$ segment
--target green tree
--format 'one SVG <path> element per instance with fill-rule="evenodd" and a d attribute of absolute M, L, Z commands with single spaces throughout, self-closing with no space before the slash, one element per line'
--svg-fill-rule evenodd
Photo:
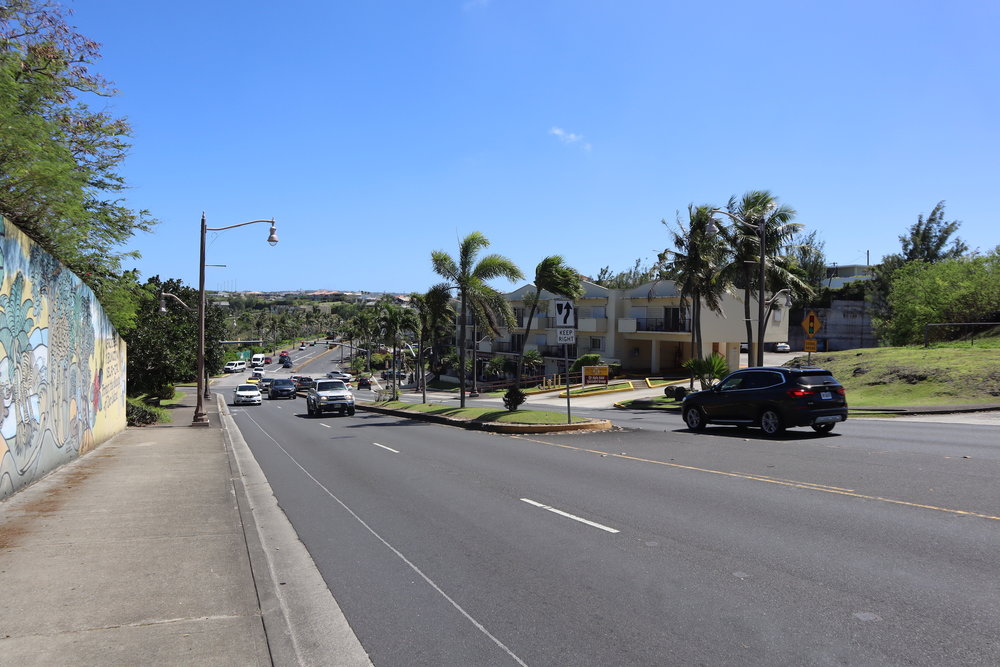
<path fill-rule="evenodd" d="M 773 293 L 785 287 L 804 293 L 811 293 L 811 289 L 789 269 L 788 262 L 783 253 L 790 240 L 801 228 L 801 224 L 792 222 L 797 212 L 787 205 L 779 205 L 777 199 L 768 191 L 749 191 L 741 198 L 731 197 L 725 210 L 715 209 L 731 218 L 732 224 L 720 232 L 726 237 L 733 259 L 724 278 L 743 290 L 744 315 L 748 348 L 748 365 L 763 365 L 763 341 L 758 341 L 755 361 L 753 355 L 755 337 L 752 324 L 756 318 L 751 318 L 751 300 L 757 301 L 760 290 L 759 268 L 763 262 L 765 274 L 763 288 L 766 293 L 769 284 Z M 760 334 L 764 332 L 764 322 L 758 321 Z M 761 236 L 763 236 L 764 252 L 761 254 Z"/>
<path fill-rule="evenodd" d="M 425 349 L 430 350 L 433 364 L 433 357 L 437 354 L 436 341 L 442 329 L 446 329 L 449 323 L 453 322 L 454 310 L 451 305 L 450 289 L 447 283 L 441 283 L 434 286 L 424 294 L 414 293 L 409 296 L 417 314 L 418 336 L 418 352 L 417 357 L 418 381 L 422 394 L 422 402 L 426 403 Z M 425 342 L 430 344 L 425 348 Z"/>
<path fill-rule="evenodd" d="M 609 289 L 630 289 L 648 283 L 656 278 L 656 266 L 643 267 L 640 259 L 636 259 L 632 268 L 627 270 L 615 273 L 607 266 L 601 268 L 594 283 Z"/>
<path fill-rule="evenodd" d="M 691 307 L 691 335 L 692 357 L 701 358 L 703 345 L 701 325 L 701 314 L 703 305 L 714 312 L 722 313 L 721 299 L 729 287 L 723 274 L 727 251 L 724 237 L 718 233 L 719 225 L 710 206 L 700 206 L 688 205 L 688 226 L 676 220 L 676 229 L 671 230 L 671 238 L 674 248 L 664 250 L 658 257 L 665 277 L 674 281 L 680 294 L 682 304 Z"/>
<path fill-rule="evenodd" d="M 813 230 L 807 234 L 799 234 L 794 237 L 789 247 L 793 270 L 797 270 L 798 277 L 814 290 L 818 290 L 823 286 L 823 282 L 826 278 L 827 259 L 824 251 L 825 243 L 819 239 L 817 231 Z M 792 296 L 801 298 L 807 295 L 797 294 Z"/>
<path fill-rule="evenodd" d="M 889 298 L 893 290 L 897 272 L 911 262 L 934 263 L 963 256 L 969 251 L 967 245 L 958 238 L 950 238 L 960 229 L 960 221 L 944 221 L 944 201 L 940 201 L 926 218 L 919 213 L 917 222 L 909 227 L 906 234 L 899 236 L 901 252 L 884 256 L 880 264 L 874 268 L 868 287 L 873 316 L 877 332 L 887 333 L 891 327 L 890 323 L 895 315 Z"/>
<path fill-rule="evenodd" d="M 500 355 L 495 355 L 489 360 L 485 366 L 485 372 L 490 376 L 502 378 L 504 374 L 506 365 L 506 361 L 504 357 Z"/>
<path fill-rule="evenodd" d="M 1000 245 L 984 256 L 948 258 L 935 262 L 909 261 L 896 271 L 888 300 L 893 315 L 891 319 L 874 318 L 875 327 L 879 337 L 892 345 L 918 344 L 923 341 L 925 325 L 948 322 L 1000 322 Z M 955 328 L 954 335 L 964 333 L 963 329 Z"/>
<path fill-rule="evenodd" d="M 419 320 L 416 312 L 412 309 L 403 307 L 395 304 L 391 297 L 385 297 L 377 303 L 377 326 L 382 335 L 383 341 L 389 346 L 393 370 L 400 370 L 396 363 L 397 353 L 401 346 L 401 336 L 408 331 L 415 331 L 419 326 Z M 397 374 L 393 372 L 390 384 L 393 397 L 397 397 L 399 384 Z"/>
<path fill-rule="evenodd" d="M 522 337 L 518 358 L 515 386 L 520 388 L 522 373 L 522 362 L 527 341 L 530 336 L 532 321 L 542 297 L 543 292 L 570 299 L 576 299 L 584 293 L 581 279 L 578 274 L 573 268 L 566 265 L 563 258 L 558 255 L 552 255 L 542 259 L 536 266 L 532 284 L 533 290 L 525 294 L 524 300 L 529 307 L 524 336 Z"/>
<path fill-rule="evenodd" d="M 460 242 L 458 261 L 443 251 L 434 251 L 431 255 L 433 270 L 448 281 L 449 287 L 458 291 L 460 300 L 459 343 L 460 406 L 465 408 L 466 365 L 465 361 L 466 353 L 467 322 L 471 321 L 470 311 L 475 314 L 476 319 L 494 335 L 500 322 L 508 326 L 513 326 L 513 315 L 510 305 L 501 294 L 486 282 L 500 277 L 513 281 L 523 279 L 523 274 L 514 263 L 502 255 L 491 254 L 477 260 L 478 253 L 490 245 L 489 240 L 479 232 L 472 232 Z"/>
<path fill-rule="evenodd" d="M 132 396 L 144 394 L 155 397 L 171 397 L 173 384 L 197 380 L 198 323 L 197 316 L 198 290 L 173 279 L 162 281 L 155 276 L 150 278 L 138 293 L 138 306 L 135 326 L 123 337 L 128 347 L 127 372 L 128 393 Z M 221 342 L 225 337 L 225 314 L 221 308 L 209 306 L 206 310 L 206 369 L 211 373 L 219 373 L 224 363 L 225 351 Z M 163 297 L 164 312 L 160 312 L 161 296 L 165 291 L 175 297 Z"/>
<path fill-rule="evenodd" d="M 115 326 L 126 332 L 134 323 L 135 307 L 128 302 L 140 300 L 134 278 L 122 272 L 122 260 L 137 254 L 120 250 L 137 231 L 149 231 L 155 223 L 146 211 L 134 211 L 125 206 L 121 193 L 128 187 L 118 170 L 129 149 L 130 127 L 126 120 L 90 108 L 86 101 L 116 94 L 108 82 L 89 68 L 100 58 L 99 44 L 75 32 L 66 22 L 66 12 L 55 4 L 38 0 L 9 0 L 0 7 L 0 212 L 83 279 L 94 291 Z"/>

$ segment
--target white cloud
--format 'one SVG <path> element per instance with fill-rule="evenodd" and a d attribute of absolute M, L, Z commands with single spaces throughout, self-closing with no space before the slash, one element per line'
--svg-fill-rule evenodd
<path fill-rule="evenodd" d="M 569 132 L 559 127 L 552 127 L 549 132 L 551 134 L 557 137 L 562 143 L 569 144 L 579 143 L 584 150 L 589 151 L 591 150 L 591 144 L 587 142 L 583 142 L 583 137 L 584 136 Z"/>

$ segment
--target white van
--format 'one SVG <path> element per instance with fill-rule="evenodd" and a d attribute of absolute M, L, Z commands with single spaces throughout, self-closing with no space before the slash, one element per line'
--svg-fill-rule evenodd
<path fill-rule="evenodd" d="M 265 355 L 262 353 L 258 354 L 254 354 L 251 359 L 250 363 L 251 367 L 259 366 L 263 366 L 264 364 Z"/>
<path fill-rule="evenodd" d="M 225 372 L 233 373 L 234 372 L 241 372 L 246 370 L 246 362 L 241 360 L 237 361 L 233 361 L 227 362 L 224 368 Z"/>

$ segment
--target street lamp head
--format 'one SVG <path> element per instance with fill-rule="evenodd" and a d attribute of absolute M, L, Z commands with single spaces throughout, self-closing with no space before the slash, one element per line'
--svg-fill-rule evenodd
<path fill-rule="evenodd" d="M 165 313 L 168 311 L 167 310 L 164 297 L 161 293 L 160 297 L 158 313 Z"/>
<path fill-rule="evenodd" d="M 270 232 L 267 241 L 272 247 L 276 245 L 279 240 L 276 231 L 276 227 L 272 218 L 272 223 L 270 228 Z"/>

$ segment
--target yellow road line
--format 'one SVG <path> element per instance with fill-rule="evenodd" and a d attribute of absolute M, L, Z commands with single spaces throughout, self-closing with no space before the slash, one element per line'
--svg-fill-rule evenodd
<path fill-rule="evenodd" d="M 948 508 L 859 493 L 849 489 L 806 482 L 802 482 L 746 473 L 723 471 L 621 454 L 544 441 L 514 434 L 512 437 L 554 447 L 615 458 L 670 467 L 685 470 L 767 483 L 790 487 L 894 504 L 914 508 L 938 511 L 957 515 L 974 517 L 1000 521 L 1000 517 L 971 511 Z"/>

